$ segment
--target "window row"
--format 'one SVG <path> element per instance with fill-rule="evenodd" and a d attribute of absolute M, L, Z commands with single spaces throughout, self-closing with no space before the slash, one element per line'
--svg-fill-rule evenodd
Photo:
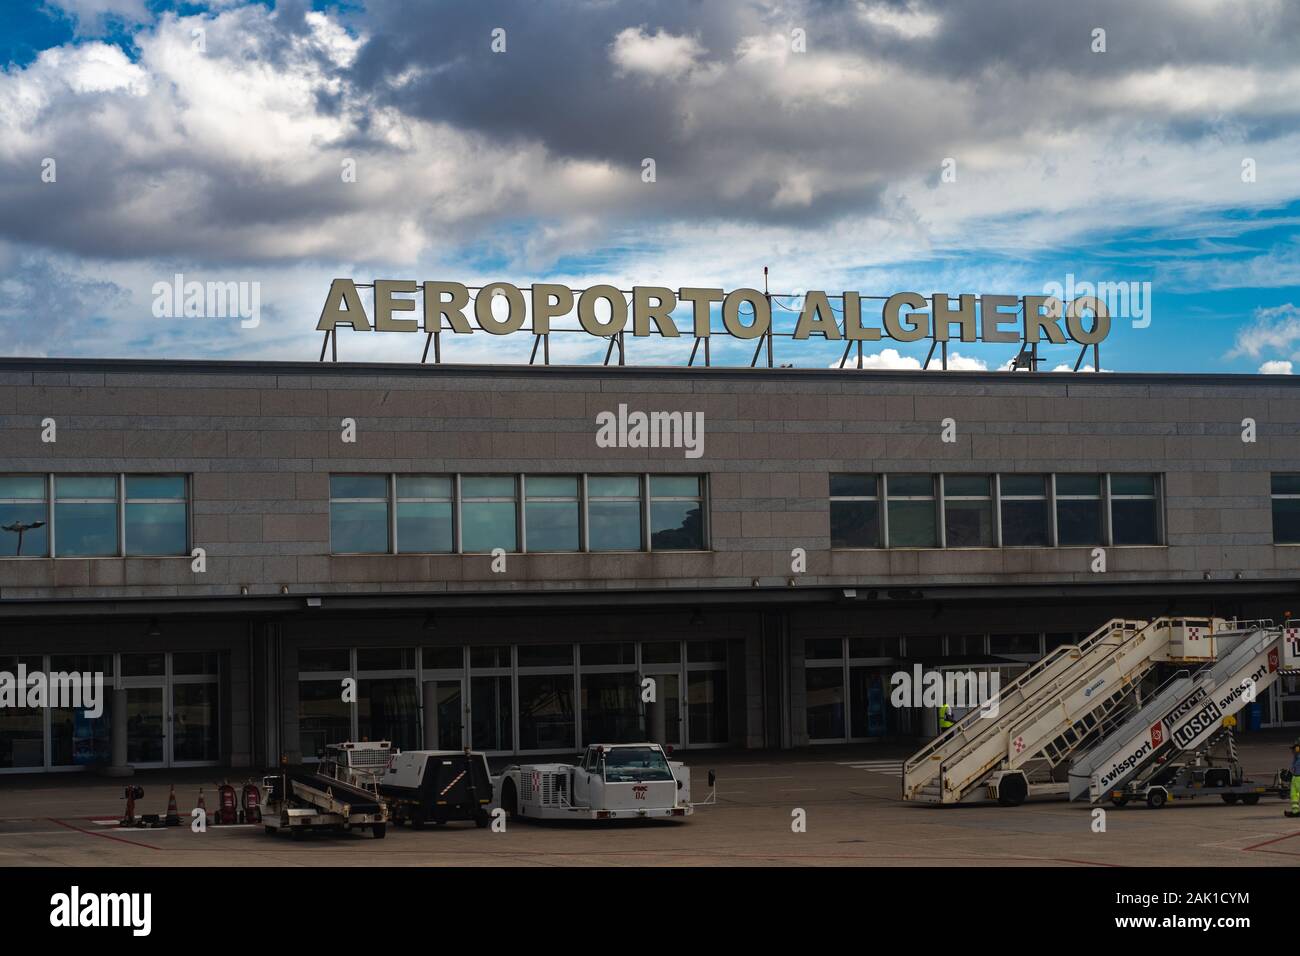
<path fill-rule="evenodd" d="M 96 557 L 188 555 L 189 551 L 189 501 L 187 477 L 183 475 L 0 475 L 0 557 Z"/>
<path fill-rule="evenodd" d="M 415 475 L 336 474 L 330 477 L 330 519 L 331 553 L 338 554 L 429 553 L 488 553 L 499 547 L 507 552 L 593 552 L 706 550 L 705 478 L 700 475 Z"/>
<path fill-rule="evenodd" d="M 967 548 L 1156 545 L 1163 542 L 1159 475 L 1146 474 L 837 474 L 830 477 L 830 524 L 832 548 Z"/>

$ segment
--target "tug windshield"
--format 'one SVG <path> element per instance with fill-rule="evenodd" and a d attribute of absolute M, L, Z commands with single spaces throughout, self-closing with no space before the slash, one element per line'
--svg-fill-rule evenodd
<path fill-rule="evenodd" d="M 614 783 L 625 782 L 666 781 L 673 779 L 672 773 L 662 752 L 650 748 L 631 747 L 610 749 L 605 755 L 605 781 Z"/>

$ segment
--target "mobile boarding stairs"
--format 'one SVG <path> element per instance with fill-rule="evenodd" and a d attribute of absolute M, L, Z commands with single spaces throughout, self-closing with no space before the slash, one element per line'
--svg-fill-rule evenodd
<path fill-rule="evenodd" d="M 1030 796 L 1052 795 L 1097 801 L 1148 778 L 1181 754 L 1199 752 L 1216 739 L 1224 718 L 1233 715 L 1273 683 L 1282 670 L 1300 670 L 1300 629 L 1263 622 L 1229 622 L 1219 618 L 1159 618 L 1149 621 L 1113 619 L 1078 644 L 1060 646 L 1002 688 L 992 705 L 974 709 L 903 764 L 902 799 L 918 803 L 947 804 L 993 800 L 1004 806 L 1017 805 Z M 1142 682 L 1161 662 L 1188 665 L 1143 701 Z"/>

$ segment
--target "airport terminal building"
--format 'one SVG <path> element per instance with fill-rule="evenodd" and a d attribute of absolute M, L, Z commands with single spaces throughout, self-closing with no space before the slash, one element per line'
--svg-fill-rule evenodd
<path fill-rule="evenodd" d="M 299 762 L 336 739 L 388 738 L 404 748 L 476 748 L 495 754 L 573 753 L 587 743 L 653 738 L 678 748 L 784 748 L 932 736 L 932 710 L 890 705 L 890 674 L 916 666 L 1011 673 L 1115 617 L 1194 614 L 1277 619 L 1300 606 L 1300 384 L 1279 376 L 363 364 L 5 359 L 0 372 L 0 671 L 101 671 L 116 691 L 98 719 L 61 707 L 0 708 L 0 773 L 81 769 L 109 761 L 113 726 L 126 727 L 127 760 L 136 767 Z M 1300 689 L 1288 675 L 1259 702 L 1258 723 L 1300 726 Z"/>

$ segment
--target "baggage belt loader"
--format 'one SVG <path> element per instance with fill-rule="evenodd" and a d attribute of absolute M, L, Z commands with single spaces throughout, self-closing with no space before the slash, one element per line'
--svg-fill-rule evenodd
<path fill-rule="evenodd" d="M 380 795 L 376 770 L 386 764 L 392 751 L 390 741 L 330 744 L 317 767 L 288 768 L 264 777 L 263 801 L 260 807 L 265 832 L 271 835 L 289 831 L 296 839 L 313 830 L 347 831 L 368 829 L 376 840 L 385 837 L 389 816 L 387 806 Z"/>

